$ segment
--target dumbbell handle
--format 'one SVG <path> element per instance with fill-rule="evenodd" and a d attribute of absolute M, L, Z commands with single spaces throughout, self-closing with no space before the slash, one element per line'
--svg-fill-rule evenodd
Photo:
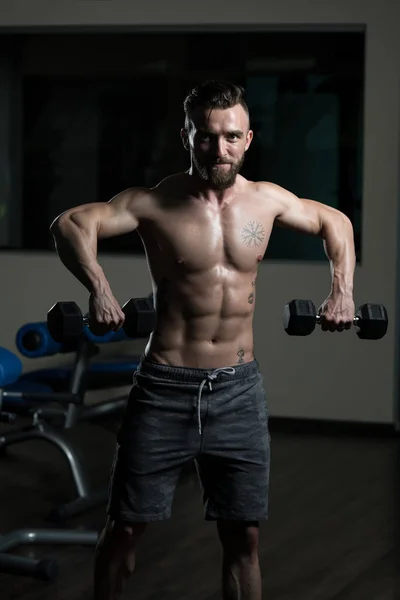
<path fill-rule="evenodd" d="M 89 317 L 85 317 L 87 316 L 83 317 L 83 323 L 84 325 L 89 327 L 90 323 Z"/>
<path fill-rule="evenodd" d="M 353 325 L 357 325 L 361 320 L 362 319 L 358 316 L 355 316 L 353 319 Z M 318 314 L 316 317 L 316 322 L 319 326 L 321 323 L 321 315 Z"/>

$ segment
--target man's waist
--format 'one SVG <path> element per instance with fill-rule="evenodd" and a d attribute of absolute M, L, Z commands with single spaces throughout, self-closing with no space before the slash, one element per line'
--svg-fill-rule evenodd
<path fill-rule="evenodd" d="M 217 373 L 219 382 L 229 381 L 231 382 L 244 379 L 259 374 L 259 366 L 257 360 L 253 357 L 249 361 L 238 364 L 210 364 L 207 366 L 189 366 L 183 363 L 167 362 L 160 362 L 161 359 L 155 354 L 150 352 L 142 356 L 136 374 L 151 378 L 199 384 L 205 379 L 209 379 L 209 376 Z"/>

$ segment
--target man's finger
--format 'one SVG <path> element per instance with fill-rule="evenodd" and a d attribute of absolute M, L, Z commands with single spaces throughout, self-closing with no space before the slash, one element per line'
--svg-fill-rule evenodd
<path fill-rule="evenodd" d="M 320 319 L 321 330 L 323 331 L 327 331 L 328 329 L 328 325 L 326 320 L 322 315 Z"/>

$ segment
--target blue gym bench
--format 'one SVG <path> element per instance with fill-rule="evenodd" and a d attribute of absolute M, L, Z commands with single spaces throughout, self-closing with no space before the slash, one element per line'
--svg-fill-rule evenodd
<path fill-rule="evenodd" d="M 98 538 L 98 531 L 90 531 L 59 529 L 20 529 L 0 536 L 0 573 L 4 573 L 29 576 L 44 580 L 52 580 L 57 576 L 58 565 L 55 561 L 48 559 L 37 559 L 14 555 L 9 552 L 14 548 L 23 545 L 33 545 L 40 544 L 51 545 L 55 544 L 66 545 L 85 545 L 94 546 Z M 0 347 L 0 422 L 14 424 L 17 415 L 13 412 L 9 412 L 12 405 L 12 398 L 16 401 L 36 402 L 55 401 L 63 403 L 77 405 L 80 401 L 79 395 L 73 392 L 65 393 L 55 393 L 49 390 L 44 391 L 34 387 L 30 390 L 18 391 L 18 381 L 21 376 L 22 364 L 18 356 L 6 349 Z"/>
<path fill-rule="evenodd" d="M 1 393 L 3 410 L 29 417 L 30 425 L 16 431 L 10 430 L 0 436 L 0 452 L 11 445 L 34 439 L 45 440 L 59 449 L 68 463 L 76 491 L 76 498 L 53 508 L 49 516 L 52 521 L 63 521 L 106 502 L 108 495 L 108 489 L 92 490 L 79 450 L 64 434 L 62 430 L 71 429 L 78 421 L 91 420 L 123 410 L 127 401 L 126 395 L 99 403 L 93 406 L 85 406 L 85 394 L 88 389 L 96 389 L 131 384 L 138 364 L 138 357 L 120 357 L 110 360 L 93 360 L 99 353 L 99 344 L 118 342 L 129 339 L 121 329 L 118 333 L 111 332 L 103 336 L 94 336 L 87 327 L 82 337 L 72 345 L 55 342 L 48 332 L 47 323 L 29 323 L 20 328 L 16 337 L 16 345 L 21 354 L 31 358 L 68 353 L 74 353 L 74 362 L 71 368 L 42 369 L 11 377 L 14 362 L 13 355 L 3 354 L 3 367 L 10 375 L 3 385 Z"/>

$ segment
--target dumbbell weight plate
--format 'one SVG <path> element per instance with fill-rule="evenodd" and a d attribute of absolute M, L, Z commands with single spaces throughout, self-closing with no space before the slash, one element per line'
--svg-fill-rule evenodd
<path fill-rule="evenodd" d="M 356 317 L 359 317 L 359 321 L 356 324 L 356 330 L 357 334 L 360 339 L 366 339 L 375 340 L 380 339 L 386 335 L 388 324 L 388 314 L 385 306 L 378 304 L 363 304 L 356 310 Z"/>
<path fill-rule="evenodd" d="M 74 301 L 68 302 L 59 302 L 53 305 L 47 314 L 47 326 L 50 334 L 56 342 L 68 342 L 77 339 L 82 335 L 83 323 L 83 318 L 82 313 L 78 305 Z"/>
<path fill-rule="evenodd" d="M 156 323 L 156 315 L 152 298 L 145 297 L 143 298 L 132 298 L 123 305 L 122 309 L 126 316 L 125 322 L 123 326 L 125 332 L 128 337 L 144 337 L 150 334 L 154 330 Z"/>
<path fill-rule="evenodd" d="M 292 301 L 285 305 L 284 310 L 283 321 L 284 329 L 288 335 L 299 336 L 304 336 L 309 335 L 315 330 L 317 312 L 315 306 L 311 300 L 297 300 L 292 300 Z"/>

